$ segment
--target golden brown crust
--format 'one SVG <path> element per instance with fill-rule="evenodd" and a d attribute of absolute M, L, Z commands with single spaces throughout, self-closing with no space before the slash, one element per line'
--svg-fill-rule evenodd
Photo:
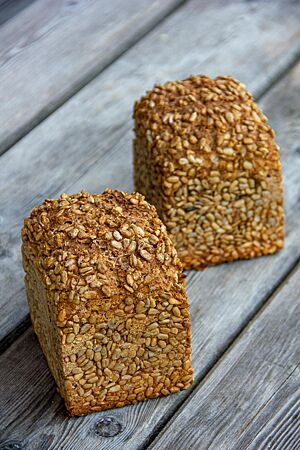
<path fill-rule="evenodd" d="M 166 83 L 162 86 L 157 86 L 139 101 L 134 108 L 135 127 L 134 156 L 136 190 L 145 195 L 147 200 L 156 206 L 160 215 L 177 247 L 178 254 L 185 267 L 199 269 L 211 264 L 272 253 L 283 247 L 284 231 L 282 180 L 278 149 L 274 141 L 274 133 L 264 116 L 243 84 L 229 77 L 218 77 L 214 80 L 204 76 L 192 76 L 186 80 Z"/>
<path fill-rule="evenodd" d="M 166 395 L 188 387 L 192 383 L 193 374 L 190 361 L 191 343 L 189 315 L 182 274 L 182 267 L 174 247 L 154 207 L 149 205 L 140 194 L 128 194 L 107 189 L 102 195 L 91 195 L 85 192 L 70 196 L 63 194 L 59 200 L 46 200 L 44 204 L 34 209 L 29 218 L 25 220 L 23 231 L 23 257 L 31 316 L 42 347 L 70 414 L 81 415 L 90 412 L 124 405 L 148 398 Z"/>

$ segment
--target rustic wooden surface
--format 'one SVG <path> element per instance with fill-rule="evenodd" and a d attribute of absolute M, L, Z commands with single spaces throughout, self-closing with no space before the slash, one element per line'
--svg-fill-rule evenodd
<path fill-rule="evenodd" d="M 0 27 L 0 96 L 1 100 L 0 117 L 0 153 L 7 149 L 79 90 L 132 45 L 175 7 L 180 4 L 182 0 L 151 1 L 147 0 L 115 0 L 111 1 L 101 0 L 37 0 Z"/>
<path fill-rule="evenodd" d="M 110 25 L 110 16 L 93 17 L 94 2 L 74 2 L 75 23 L 70 16 L 70 29 L 90 10 L 91 34 L 81 32 L 87 46 L 93 44 L 93 29 L 102 19 L 108 34 L 113 25 L 118 39 L 128 29 L 127 41 L 118 42 L 118 48 L 107 49 L 108 37 L 97 41 L 98 74 L 89 75 L 89 51 L 78 61 L 78 52 L 65 42 L 53 59 L 58 65 L 65 52 L 72 52 L 67 76 L 59 81 L 57 97 L 53 96 L 53 76 L 42 69 L 37 84 L 47 96 L 39 99 L 31 116 L 32 91 L 30 58 L 17 75 L 22 93 L 6 88 L 7 103 L 0 113 L 1 120 L 7 124 L 15 114 L 17 104 L 24 101 L 22 121 L 15 119 L 2 129 L 5 154 L 0 157 L 0 261 L 1 304 L 0 333 L 3 354 L 0 360 L 0 392 L 0 444 L 15 441 L 19 448 L 46 449 L 154 449 L 300 448 L 299 421 L 299 367 L 299 269 L 293 270 L 299 260 L 300 196 L 300 73 L 299 4 L 293 1 L 257 2 L 212 0 L 186 2 L 178 7 L 180 1 L 156 2 L 137 2 L 155 12 L 142 19 L 139 30 L 131 30 L 140 8 L 122 8 L 120 1 L 109 1 L 110 14 L 119 9 Z M 193 360 L 197 382 L 190 390 L 162 399 L 145 402 L 130 407 L 94 414 L 84 418 L 68 418 L 28 321 L 19 249 L 22 221 L 32 208 L 46 197 L 53 197 L 64 191 L 74 192 L 82 188 L 99 193 L 107 186 L 132 190 L 131 147 L 131 113 L 133 101 L 155 82 L 178 78 L 198 72 L 210 74 L 227 73 L 241 79 L 255 95 L 276 131 L 284 170 L 286 225 L 286 245 L 283 251 L 274 256 L 224 265 L 188 275 L 188 296 L 190 301 L 193 332 Z M 22 25 L 24 13 L 34 21 L 35 17 L 28 12 L 35 6 L 39 12 L 44 0 L 37 0 L 0 27 L 0 35 L 11 39 L 12 22 Z M 37 56 L 62 39 L 60 32 L 50 27 L 51 43 L 38 41 Z M 106 428 L 116 436 L 101 437 L 101 425 L 110 418 Z M 15 146 L 10 145 L 29 131 Z M 68 8 L 72 2 L 59 2 Z M 36 56 L 32 47 L 27 55 Z M 84 87 L 78 92 L 78 81 Z M 86 72 L 80 73 L 82 63 Z"/>
<path fill-rule="evenodd" d="M 0 206 L 1 216 L 0 244 L 3 248 L 2 269 L 0 276 L 0 283 L 4 287 L 0 302 L 4 312 L 0 318 L 0 339 L 22 324 L 27 312 L 19 250 L 22 221 L 33 207 L 48 197 L 54 197 L 63 191 L 74 192 L 84 188 L 94 192 L 102 191 L 104 187 L 109 186 L 132 190 L 131 147 L 131 118 L 133 101 L 155 82 L 183 77 L 191 73 L 204 72 L 214 75 L 219 71 L 232 74 L 245 82 L 256 96 L 265 91 L 290 63 L 295 47 L 300 46 L 298 32 L 300 12 L 291 0 L 291 12 L 286 12 L 289 27 L 283 27 L 281 2 L 272 3 L 272 8 L 267 11 L 250 3 L 236 2 L 225 7 L 223 1 L 205 1 L 201 10 L 196 0 L 179 9 L 106 70 L 2 156 L 0 167 Z M 245 64 L 245 47 L 255 60 L 255 64 Z M 190 31 L 191 39 L 186 39 L 186 29 Z M 271 20 L 265 28 L 267 17 Z M 280 26 L 280 37 L 277 33 Z"/>
<path fill-rule="evenodd" d="M 253 322 L 246 328 L 226 354 L 220 360 L 218 365 L 195 390 L 188 400 L 184 403 L 172 421 L 155 441 L 152 445 L 153 449 L 173 449 L 191 448 L 206 449 L 210 448 L 223 449 L 269 448 L 276 442 L 279 448 L 289 448 L 283 443 L 294 437 L 295 432 L 300 432 L 300 420 L 299 413 L 300 393 L 299 389 L 300 361 L 299 333 L 292 333 L 291 330 L 297 330 L 300 322 L 300 303 L 299 299 L 300 283 L 300 265 L 275 293 L 255 317 Z M 281 427 L 285 432 L 285 437 L 279 432 L 279 438 L 272 438 Z M 285 427 L 287 420 L 294 422 L 290 428 Z M 274 421 L 276 426 L 274 431 Z"/>

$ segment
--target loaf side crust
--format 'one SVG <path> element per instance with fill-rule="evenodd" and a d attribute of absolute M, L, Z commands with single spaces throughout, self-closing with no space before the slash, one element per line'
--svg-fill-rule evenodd
<path fill-rule="evenodd" d="M 84 192 L 70 196 L 63 194 L 59 200 L 46 200 L 44 204 L 34 209 L 29 218 L 25 220 L 22 236 L 23 240 L 23 257 L 29 305 L 34 328 L 70 415 L 82 415 L 90 412 L 122 406 L 146 399 L 170 394 L 188 388 L 192 382 L 190 321 L 182 267 L 173 244 L 154 207 L 148 204 L 140 194 L 127 194 L 119 191 L 107 190 L 102 194 L 91 195 Z"/>
<path fill-rule="evenodd" d="M 274 133 L 260 109 L 242 83 L 230 77 L 220 76 L 213 80 L 205 76 L 192 76 L 183 81 L 169 82 L 162 86 L 157 85 L 135 104 L 134 113 L 135 126 L 134 159 L 135 189 L 144 195 L 149 202 L 155 205 L 170 234 L 185 268 L 201 269 L 208 265 L 273 253 L 283 247 L 284 236 L 283 192 L 281 167 L 278 148 L 274 140 Z"/>

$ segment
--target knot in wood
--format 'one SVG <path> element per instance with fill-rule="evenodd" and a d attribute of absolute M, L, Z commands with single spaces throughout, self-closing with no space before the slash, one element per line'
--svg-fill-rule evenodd
<path fill-rule="evenodd" d="M 99 420 L 95 427 L 95 431 L 97 435 L 104 437 L 113 437 L 117 435 L 123 431 L 123 427 L 121 423 L 116 419 L 113 417 L 104 417 Z"/>

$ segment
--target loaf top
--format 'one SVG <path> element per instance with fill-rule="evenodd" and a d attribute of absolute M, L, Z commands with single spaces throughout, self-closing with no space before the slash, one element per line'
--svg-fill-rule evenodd
<path fill-rule="evenodd" d="M 44 284 L 56 306 L 64 311 L 64 317 L 77 311 L 80 316 L 89 315 L 92 309 L 108 308 L 131 296 L 137 297 L 154 296 L 164 292 L 169 296 L 185 296 L 182 278 L 182 267 L 173 244 L 166 233 L 166 229 L 159 218 L 154 207 L 145 201 L 143 196 L 137 193 L 129 194 L 114 190 L 106 189 L 103 194 L 92 195 L 85 192 L 73 195 L 64 194 L 57 200 L 47 200 L 40 206 L 36 207 L 25 221 L 22 235 L 27 257 L 34 261 L 36 268 L 40 273 Z"/>
<path fill-rule="evenodd" d="M 174 164 L 183 171 L 187 165 L 193 165 L 196 171 L 201 171 L 209 176 L 214 177 L 210 172 L 216 170 L 229 173 L 229 178 L 234 178 L 235 172 L 255 172 L 259 175 L 259 171 L 269 168 L 278 167 L 278 148 L 274 141 L 274 131 L 266 124 L 267 120 L 243 84 L 229 76 L 220 76 L 215 79 L 211 79 L 206 76 L 192 76 L 182 81 L 169 82 L 161 86 L 157 85 L 135 104 L 134 112 L 136 137 L 146 135 L 147 146 L 156 162 L 161 165 L 161 171 L 168 175 L 174 172 Z M 170 183 L 177 181 L 170 178 Z"/>

